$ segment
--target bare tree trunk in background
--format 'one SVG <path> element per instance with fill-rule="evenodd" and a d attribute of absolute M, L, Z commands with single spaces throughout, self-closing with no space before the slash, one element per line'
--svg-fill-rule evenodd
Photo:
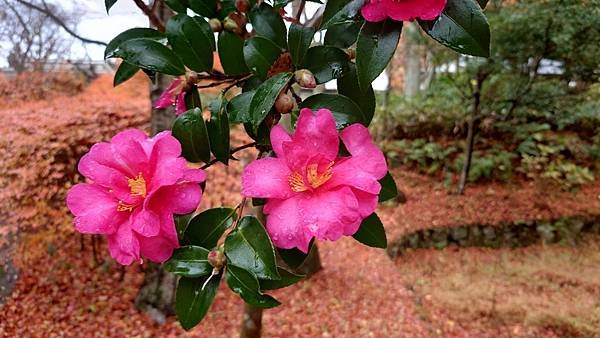
<path fill-rule="evenodd" d="M 421 73 L 420 69 L 421 57 L 419 51 L 419 33 L 417 28 L 413 22 L 404 22 L 404 31 L 406 35 L 406 40 L 404 45 L 405 59 L 404 97 L 408 98 L 412 98 L 420 91 L 420 78 Z"/>
<path fill-rule="evenodd" d="M 153 263 L 148 263 L 145 269 L 144 281 L 136 298 L 135 305 L 141 310 L 147 313 L 155 321 L 160 324 L 165 323 L 168 315 L 174 314 L 174 309 L 173 305 L 175 297 L 175 291 L 177 279 L 174 275 L 167 272 L 163 269 L 161 265 Z M 174 120 L 175 116 L 173 108 L 158 110 L 151 107 L 151 133 L 154 135 L 161 131 L 169 129 Z M 172 77 L 157 73 L 155 82 L 150 85 L 150 97 L 152 105 L 167 88 L 172 80 Z M 157 5 L 156 12 L 157 16 L 165 23 L 172 14 L 172 13 L 162 1 Z"/>
<path fill-rule="evenodd" d="M 464 161 L 457 192 L 459 194 L 464 194 L 465 187 L 467 182 L 471 166 L 474 147 L 474 143 L 477 127 L 477 123 L 481 110 L 480 104 L 481 96 L 481 89 L 486 75 L 478 74 L 476 84 L 472 94 L 473 105 L 470 117 L 469 117 L 466 143 L 464 155 Z"/>

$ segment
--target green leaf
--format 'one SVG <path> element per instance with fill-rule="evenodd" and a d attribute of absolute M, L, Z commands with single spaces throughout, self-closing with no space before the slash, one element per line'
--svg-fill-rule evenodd
<path fill-rule="evenodd" d="M 208 256 L 209 250 L 198 246 L 184 246 L 175 250 L 170 259 L 164 264 L 164 268 L 168 271 L 177 275 L 187 277 L 198 277 L 211 274 L 213 269 L 208 260 Z"/>
<path fill-rule="evenodd" d="M 218 160 L 227 166 L 230 155 L 230 134 L 229 121 L 225 107 L 227 103 L 222 95 L 212 101 L 209 107 L 211 114 L 211 118 L 207 124 L 207 129 L 210 142 L 211 150 L 217 160 Z"/>
<path fill-rule="evenodd" d="M 182 146 L 182 154 L 189 162 L 209 162 L 210 158 L 210 147 L 207 129 L 202 114 L 202 110 L 199 108 L 194 108 L 180 115 L 175 121 L 172 128 L 173 136 L 178 139 Z"/>
<path fill-rule="evenodd" d="M 110 9 L 118 0 L 105 0 L 105 4 L 106 12 L 108 13 Z"/>
<path fill-rule="evenodd" d="M 369 121 L 372 119 L 375 111 L 376 101 L 373 89 L 371 85 L 364 91 L 361 90 L 358 83 L 358 78 L 356 72 L 356 68 L 354 64 L 350 62 L 350 69 L 345 75 L 345 76 L 337 80 L 337 85 L 338 93 L 349 98 L 359 106 Z"/>
<path fill-rule="evenodd" d="M 130 64 L 126 62 L 122 62 L 116 72 L 113 81 L 113 86 L 117 86 L 122 83 L 132 78 L 140 69 L 136 66 Z"/>
<path fill-rule="evenodd" d="M 189 222 L 192 217 L 192 213 L 188 213 L 190 214 L 182 215 L 175 215 L 174 218 L 177 233 L 180 244 L 184 239 L 184 235 L 188 226 Z"/>
<path fill-rule="evenodd" d="M 183 1 L 181 0 L 165 0 L 165 2 L 169 8 L 178 13 L 184 13 L 184 15 L 187 11 L 187 8 Z"/>
<path fill-rule="evenodd" d="M 382 188 L 379 194 L 379 202 L 383 202 L 395 198 L 398 194 L 397 186 L 392 175 L 388 172 L 379 182 Z"/>
<path fill-rule="evenodd" d="M 193 88 L 187 92 L 186 93 L 184 97 L 187 109 L 202 108 L 202 104 L 200 95 L 197 88 Z"/>
<path fill-rule="evenodd" d="M 250 112 L 249 110 L 250 104 L 255 93 L 255 91 L 248 91 L 240 94 L 236 96 L 228 103 L 227 108 L 227 112 L 229 116 L 230 122 L 235 123 L 247 123 L 251 121 Z"/>
<path fill-rule="evenodd" d="M 199 277 L 197 278 L 190 278 L 184 277 L 180 278 L 177 286 L 175 304 L 175 311 L 178 319 L 184 329 L 188 330 L 194 327 L 203 319 L 214 300 L 220 281 L 221 275 Z M 202 288 L 208 278 L 212 279 Z"/>
<path fill-rule="evenodd" d="M 249 110 L 250 118 L 250 122 L 252 123 L 255 133 L 258 129 L 258 128 L 273 106 L 278 96 L 287 85 L 292 77 L 292 73 L 280 73 L 266 80 L 256 91 L 251 101 Z"/>
<path fill-rule="evenodd" d="M 328 28 L 330 25 L 341 22 L 346 21 L 355 17 L 359 12 L 366 0 L 328 0 L 323 14 L 321 29 Z"/>
<path fill-rule="evenodd" d="M 225 244 L 225 252 L 229 263 L 251 271 L 259 278 L 264 279 L 280 279 L 275 261 L 275 254 L 274 249 L 269 237 L 260 221 L 256 217 L 250 216 L 245 216 L 241 220 L 236 228 L 226 237 Z"/>
<path fill-rule="evenodd" d="M 324 40 L 324 44 L 341 48 L 347 48 L 353 45 L 357 40 L 359 32 L 363 24 L 363 20 L 356 20 L 354 21 L 344 21 L 330 25 L 327 29 Z"/>
<path fill-rule="evenodd" d="M 217 246 L 218 241 L 226 230 L 231 226 L 236 215 L 235 210 L 230 208 L 212 208 L 194 216 L 190 221 L 185 234 L 191 244 L 211 249 Z"/>
<path fill-rule="evenodd" d="M 387 241 L 386 237 L 385 230 L 382 223 L 376 213 L 373 213 L 365 219 L 362 222 L 359 229 L 353 236 L 356 240 L 370 247 L 385 248 L 387 247 Z"/>
<path fill-rule="evenodd" d="M 189 0 L 189 7 L 196 13 L 202 16 L 210 18 L 215 17 L 217 13 L 217 4 L 216 0 Z"/>
<path fill-rule="evenodd" d="M 132 28 L 121 33 L 111 40 L 108 44 L 105 49 L 104 56 L 105 59 L 110 58 L 115 56 L 115 52 L 122 43 L 128 40 L 136 39 L 141 38 L 145 38 L 154 40 L 159 41 L 165 39 L 165 35 L 157 30 L 149 28 Z"/>
<path fill-rule="evenodd" d="M 179 58 L 171 50 L 160 43 L 151 39 L 141 38 L 128 40 L 121 43 L 118 48 L 113 52 L 115 56 L 123 58 L 124 61 L 141 68 L 170 75 L 176 76 L 185 74 L 185 67 Z"/>
<path fill-rule="evenodd" d="M 173 49 L 189 68 L 195 71 L 200 72 L 212 70 L 213 64 L 214 36 L 209 24 L 204 18 L 197 16 L 192 18 L 184 14 L 178 14 L 171 18 L 166 25 L 166 32 L 169 42 Z"/>
<path fill-rule="evenodd" d="M 249 14 L 250 21 L 257 35 L 258 36 L 263 37 L 271 41 L 284 50 L 287 48 L 286 37 L 286 28 L 283 20 L 279 12 L 264 2 L 260 7 L 254 7 Z"/>
<path fill-rule="evenodd" d="M 303 68 L 307 68 L 314 74 L 315 78 L 319 84 L 342 77 L 347 72 L 349 60 L 348 54 L 336 47 L 330 46 L 315 46 L 308 49 L 307 53 L 304 59 L 304 64 Z"/>
<path fill-rule="evenodd" d="M 356 55 L 356 62 L 358 81 L 361 89 L 366 90 L 373 80 L 379 76 L 387 66 L 393 55 L 400 38 L 402 26 L 402 22 L 387 19 L 387 20 L 375 23 L 365 22 L 358 37 Z"/>
<path fill-rule="evenodd" d="M 266 79 L 268 71 L 275 62 L 283 50 L 267 38 L 259 37 L 253 37 L 245 42 L 243 50 L 244 54 L 244 59 L 247 65 L 253 73 L 257 74 L 262 80 Z"/>
<path fill-rule="evenodd" d="M 261 293 L 259 283 L 256 277 L 251 272 L 242 268 L 228 263 L 226 270 L 226 280 L 231 290 L 240 295 L 243 300 L 247 303 L 262 308 L 271 308 L 280 305 L 278 301 L 269 295 Z"/>
<path fill-rule="evenodd" d="M 242 62 L 244 56 L 243 54 L 244 40 L 235 34 L 227 31 L 222 31 L 219 36 L 218 45 L 218 49 L 220 61 L 225 73 L 229 75 L 236 75 L 250 72 L 245 62 Z"/>
<path fill-rule="evenodd" d="M 296 248 L 290 249 L 286 249 L 276 248 L 278 255 L 289 268 L 293 270 L 296 270 L 304 264 L 310 254 L 316 254 L 311 251 L 315 250 L 315 242 L 313 238 L 309 244 L 309 248 L 308 253 L 305 253 Z"/>
<path fill-rule="evenodd" d="M 314 36 L 315 32 L 314 28 L 295 23 L 290 26 L 288 38 L 289 51 L 292 59 L 295 66 L 300 66 L 310 46 Z"/>
<path fill-rule="evenodd" d="M 309 108 L 313 110 L 317 110 L 321 108 L 326 108 L 332 111 L 332 113 L 336 121 L 336 125 L 339 130 L 353 123 L 360 123 L 366 126 L 368 126 L 370 122 L 370 118 L 364 114 L 358 105 L 348 98 L 341 95 L 321 93 L 311 96 L 304 100 L 300 106 L 300 108 Z"/>
<path fill-rule="evenodd" d="M 490 28 L 487 19 L 483 13 L 480 6 L 472 0 L 449 0 L 440 17 L 432 21 L 418 21 L 425 32 L 438 42 L 460 53 L 476 56 L 489 57 L 490 51 Z"/>
<path fill-rule="evenodd" d="M 288 271 L 280 267 L 278 269 L 281 279 L 277 280 L 259 280 L 260 288 L 262 290 L 271 290 L 280 289 L 289 286 L 298 282 L 307 276 L 302 275 L 298 275 Z"/>

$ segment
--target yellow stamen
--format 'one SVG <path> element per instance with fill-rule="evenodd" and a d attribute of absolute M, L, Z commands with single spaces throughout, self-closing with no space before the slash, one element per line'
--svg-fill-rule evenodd
<path fill-rule="evenodd" d="M 137 196 L 146 197 L 146 183 L 141 173 L 140 173 L 134 178 L 129 178 L 128 181 L 128 185 L 130 189 L 130 194 L 133 196 Z"/>
<path fill-rule="evenodd" d="M 135 206 L 127 204 L 121 201 L 120 200 L 117 207 L 117 211 L 124 212 L 126 211 L 131 212 L 133 211 L 133 207 Z"/>
<path fill-rule="evenodd" d="M 332 168 L 335 162 L 330 162 L 323 173 L 318 173 L 318 164 L 312 164 L 307 167 L 306 172 L 307 180 L 309 185 L 312 189 L 316 189 L 321 186 L 329 180 L 332 176 Z M 309 188 L 305 183 L 303 176 L 299 172 L 294 172 L 288 176 L 288 182 L 293 192 L 301 192 L 309 190 Z"/>
<path fill-rule="evenodd" d="M 318 164 L 312 164 L 307 167 L 307 180 L 311 187 L 315 189 L 327 182 L 332 176 L 332 169 L 334 162 L 330 162 L 323 173 L 319 174 L 318 171 Z"/>
<path fill-rule="evenodd" d="M 288 176 L 288 183 L 289 183 L 292 190 L 292 191 L 296 192 L 300 192 L 308 190 L 309 189 L 305 186 L 304 181 L 302 175 L 296 172 L 294 172 Z"/>

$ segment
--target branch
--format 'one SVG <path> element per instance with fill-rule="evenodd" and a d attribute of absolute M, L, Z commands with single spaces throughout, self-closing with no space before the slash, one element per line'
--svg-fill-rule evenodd
<path fill-rule="evenodd" d="M 248 148 L 254 147 L 258 144 L 255 142 L 251 142 L 253 143 L 249 143 L 230 150 L 230 155 L 232 155 L 237 152 Z M 204 170 L 218 162 L 217 158 L 213 159 L 200 168 Z"/>
<path fill-rule="evenodd" d="M 143 1 L 144 0 L 133 0 L 137 7 L 142 10 L 142 11 L 149 19 L 152 25 L 156 27 L 160 32 L 164 32 L 165 31 L 165 27 L 161 20 L 156 15 L 152 10 L 151 8 L 146 5 Z"/>
<path fill-rule="evenodd" d="M 55 15 L 52 11 L 47 8 L 43 8 L 37 5 L 28 2 L 23 0 L 15 0 L 19 3 L 25 6 L 38 11 L 44 14 L 65 30 L 68 34 L 74 37 L 84 43 L 96 44 L 98 45 L 107 46 L 107 43 L 102 41 L 85 38 L 81 36 L 74 31 L 66 25 L 62 19 Z"/>

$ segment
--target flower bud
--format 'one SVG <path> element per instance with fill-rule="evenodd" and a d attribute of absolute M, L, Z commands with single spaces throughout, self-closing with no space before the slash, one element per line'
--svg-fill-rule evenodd
<path fill-rule="evenodd" d="M 208 263 L 216 269 L 221 269 L 225 264 L 226 260 L 225 256 L 223 252 L 219 250 L 213 250 L 209 252 L 208 257 Z"/>
<path fill-rule="evenodd" d="M 216 18 L 213 18 L 209 20 L 209 24 L 213 32 L 220 32 L 222 29 L 222 24 L 220 20 Z"/>
<path fill-rule="evenodd" d="M 294 102 L 292 97 L 284 92 L 282 92 L 278 97 L 275 103 L 275 109 L 281 114 L 286 114 L 291 112 L 294 106 Z"/>
<path fill-rule="evenodd" d="M 235 6 L 238 12 L 239 11 L 241 13 L 245 13 L 249 11 L 250 8 L 250 4 L 248 0 L 236 0 L 235 2 Z"/>
<path fill-rule="evenodd" d="M 238 34 L 242 33 L 241 32 L 241 29 L 236 22 L 232 19 L 228 17 L 223 21 L 223 28 L 228 31 Z"/>
<path fill-rule="evenodd" d="M 351 47 L 347 49 L 346 52 L 348 55 L 350 60 L 351 60 L 356 58 L 356 48 Z"/>
<path fill-rule="evenodd" d="M 316 87 L 316 81 L 314 76 L 311 71 L 310 71 L 306 69 L 300 69 L 302 70 L 297 70 L 294 74 L 296 82 L 302 87 L 305 88 L 309 88 L 311 89 Z"/>

